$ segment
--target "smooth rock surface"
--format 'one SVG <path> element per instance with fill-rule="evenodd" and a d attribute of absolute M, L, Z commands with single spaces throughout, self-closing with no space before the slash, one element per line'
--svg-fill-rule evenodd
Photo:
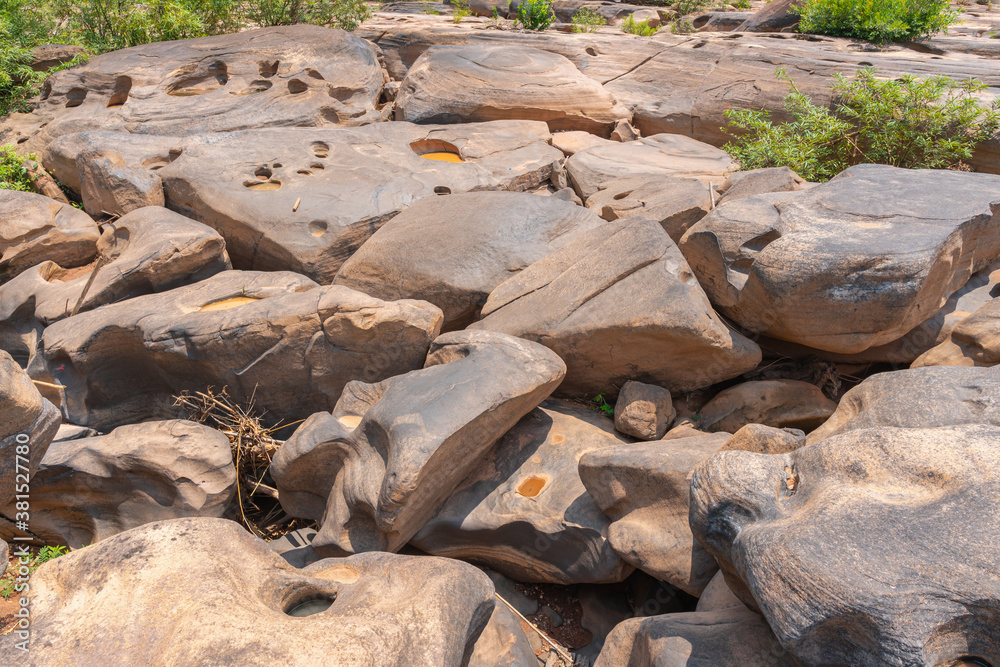
<path fill-rule="evenodd" d="M 423 369 L 392 377 L 377 384 L 349 383 L 332 413 L 317 413 L 305 421 L 274 457 L 270 471 L 279 491 L 282 507 L 291 516 L 315 519 L 322 524 L 313 546 L 321 556 L 374 550 L 397 551 L 413 537 L 466 477 L 476 469 L 495 442 L 553 391 L 565 374 L 565 366 L 554 353 L 535 343 L 491 332 L 463 331 L 442 334 L 431 346 Z"/>
<path fill-rule="evenodd" d="M 618 558 L 607 539 L 609 522 L 586 490 L 577 470 L 578 459 L 588 451 L 624 444 L 625 440 L 615 434 L 610 421 L 598 413 L 564 402 L 548 400 L 522 418 L 482 459 L 477 469 L 470 474 L 410 542 L 429 554 L 479 562 L 517 581 L 565 584 L 615 582 L 630 574 L 632 568 Z"/>
<path fill-rule="evenodd" d="M 688 229 L 704 217 L 712 208 L 712 193 L 708 186 L 698 180 L 668 176 L 636 176 L 617 179 L 605 183 L 600 190 L 589 197 L 586 203 L 589 208 L 606 220 L 612 221 L 629 215 L 640 214 L 658 221 L 674 242 L 678 241 Z"/>
<path fill-rule="evenodd" d="M 772 167 L 736 172 L 730 175 L 718 190 L 718 204 L 750 196 L 770 193 L 802 190 L 814 186 L 802 178 L 788 167 Z"/>
<path fill-rule="evenodd" d="M 631 113 L 598 83 L 582 74 L 571 61 L 560 55 L 525 46 L 435 46 L 424 52 L 411 66 L 396 98 L 395 119 L 418 123 L 455 123 L 500 120 L 529 120 L 546 122 L 551 131 L 580 130 L 608 138 L 618 121 L 631 119 Z"/>
<path fill-rule="evenodd" d="M 344 667 L 394 667 L 401 664 L 459 666 L 465 663 L 493 610 L 493 589 L 487 577 L 470 566 L 456 561 L 375 553 L 322 561 L 298 570 L 232 520 L 199 518 L 159 522 L 123 533 L 43 565 L 32 579 L 32 630 L 45 637 L 26 655 L 15 648 L 16 635 L 0 637 L 0 657 L 31 667 L 87 662 L 129 667 L 206 664 L 206 660 L 227 665 L 310 667 L 328 662 L 332 656 Z M 336 598 L 329 610 L 304 617 L 292 617 L 286 612 L 307 600 Z"/>
<path fill-rule="evenodd" d="M 899 339 L 920 323 L 932 317 L 972 275 L 1000 257 L 1000 176 L 937 170 L 907 170 L 881 165 L 861 165 L 849 168 L 829 182 L 806 191 L 753 196 L 719 206 L 686 233 L 679 246 L 717 309 L 750 331 L 836 353 L 855 353 Z"/>
<path fill-rule="evenodd" d="M 837 404 L 825 396 L 817 386 L 803 381 L 781 379 L 773 380 L 745 382 L 724 390 L 714 397 L 700 409 L 699 428 L 710 432 L 723 432 L 735 433 L 748 424 L 761 424 L 778 428 L 792 428 L 808 432 L 819 426 L 829 418 L 837 408 Z"/>
<path fill-rule="evenodd" d="M 422 366 L 427 349 L 441 326 L 441 311 L 428 303 L 411 301 L 385 302 L 340 286 L 320 287 L 301 275 L 284 272 L 225 271 L 198 283 L 157 294 L 137 297 L 59 321 L 47 327 L 42 338 L 46 370 L 62 389 L 64 414 L 75 424 L 104 428 L 141 420 L 175 417 L 172 397 L 182 391 L 227 387 L 230 398 L 240 403 L 253 396 L 256 409 L 267 411 L 268 420 L 295 420 L 334 405 L 347 382 L 362 379 L 375 381 Z"/>
<path fill-rule="evenodd" d="M 382 299 L 412 298 L 425 300 L 443 309 L 445 331 L 462 328 L 476 319 L 490 292 L 504 280 L 592 229 L 602 226 L 603 222 L 588 210 L 553 197 L 540 198 L 524 193 L 494 192 L 475 192 L 420 200 L 381 227 L 340 269 L 334 282 Z"/>
<path fill-rule="evenodd" d="M 127 165 L 122 154 L 112 150 L 92 150 L 77 157 L 81 200 L 85 211 L 96 218 L 107 216 L 122 216 L 134 210 L 149 206 L 161 206 L 165 204 L 161 178 L 154 172 L 141 166 Z"/>
<path fill-rule="evenodd" d="M 679 392 L 708 386 L 752 369 L 760 360 L 760 348 L 720 321 L 674 243 L 655 220 L 641 220 L 597 229 L 558 250 L 501 284 L 492 292 L 483 309 L 483 319 L 470 328 L 499 331 L 540 342 L 557 353 L 567 363 L 567 377 L 559 391 L 569 394 L 585 394 L 589 397 L 633 379 Z"/>
<path fill-rule="evenodd" d="M 96 253 L 96 244 L 100 234 L 96 223 L 83 211 L 38 194 L 4 189 L 0 191 L 0 278 L 8 279 L 36 264 L 48 260 L 69 268 L 84 265 L 91 261 Z"/>
<path fill-rule="evenodd" d="M 995 298 L 964 319 L 951 331 L 946 340 L 923 354 L 914 361 L 911 367 L 938 365 L 971 366 L 993 366 L 1000 362 L 1000 298 Z"/>

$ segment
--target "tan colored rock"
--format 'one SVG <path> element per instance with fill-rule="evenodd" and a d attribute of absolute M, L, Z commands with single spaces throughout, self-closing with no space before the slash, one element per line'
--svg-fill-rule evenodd
<path fill-rule="evenodd" d="M 806 444 L 806 437 L 803 431 L 793 428 L 779 428 L 757 423 L 749 423 L 736 430 L 719 451 L 734 450 L 749 451 L 762 454 L 780 454 L 792 452 Z"/>
<path fill-rule="evenodd" d="M 540 198 L 524 193 L 496 192 L 474 192 L 420 200 L 386 223 L 340 268 L 334 282 L 382 299 L 412 298 L 425 300 L 441 308 L 445 316 L 444 331 L 462 328 L 476 319 L 490 292 L 504 280 L 587 232 L 604 224 L 602 220 L 586 209 L 553 197 Z"/>
<path fill-rule="evenodd" d="M 96 243 L 100 235 L 96 223 L 84 212 L 41 195 L 11 190 L 0 190 L 0 277 L 9 278 L 34 265 L 47 260 L 53 261 L 68 268 L 84 265 L 91 261 L 96 253 Z"/>
<path fill-rule="evenodd" d="M 696 611 L 701 612 L 713 611 L 745 606 L 727 585 L 723 571 L 719 571 L 708 584 L 698 600 Z"/>
<path fill-rule="evenodd" d="M 326 559 L 299 570 L 231 520 L 200 518 L 159 522 L 128 531 L 43 565 L 32 578 L 31 636 L 47 639 L 33 642 L 27 655 L 16 648 L 17 635 L 0 636 L 0 657 L 30 667 L 87 663 L 130 667 L 204 664 L 208 660 L 227 665 L 308 667 L 328 663 L 333 655 L 343 667 L 395 667 L 403 664 L 457 666 L 464 664 L 493 610 L 493 588 L 486 576 L 469 565 L 445 559 L 373 553 L 342 559 Z M 330 608 L 302 618 L 288 613 L 309 600 L 334 601 Z"/>
<path fill-rule="evenodd" d="M 631 113 L 599 84 L 581 73 L 571 61 L 557 54 L 524 46 L 435 46 L 424 52 L 411 66 L 396 98 L 395 119 L 419 123 L 477 122 L 507 119 L 545 121 L 551 130 L 582 130 L 607 138 L 620 120 L 631 120 Z"/>
<path fill-rule="evenodd" d="M 487 625 L 477 640 L 473 651 L 468 663 L 468 667 L 534 667 L 538 662 L 531 645 L 517 617 L 501 602 L 497 600 L 492 614 Z"/>
<path fill-rule="evenodd" d="M 587 148 L 614 143 L 610 140 L 604 139 L 588 132 L 582 131 L 565 131 L 552 133 L 552 145 L 560 150 L 568 157 Z"/>
<path fill-rule="evenodd" d="M 605 183 L 600 190 L 587 199 L 586 206 L 606 220 L 610 221 L 637 214 L 657 220 L 676 244 L 686 231 L 705 216 L 712 208 L 712 192 L 707 185 L 698 180 L 668 176 L 635 176 L 616 179 Z"/>
<path fill-rule="evenodd" d="M 567 363 L 567 377 L 559 391 L 589 397 L 633 379 L 679 392 L 708 386 L 752 369 L 760 362 L 758 346 L 731 329 L 717 317 L 678 249 L 656 221 L 641 220 L 599 228 L 549 255 L 495 288 L 483 309 L 483 319 L 469 328 L 498 331 L 540 342 L 556 352 Z"/>
<path fill-rule="evenodd" d="M 598 413 L 564 402 L 548 400 L 522 418 L 494 446 L 410 542 L 427 553 L 481 563 L 517 581 L 562 584 L 619 582 L 632 572 L 632 567 L 618 557 L 608 540 L 609 520 L 586 491 L 577 469 L 580 457 L 591 451 L 624 444 L 629 441 L 615 434 L 610 421 Z"/>
<path fill-rule="evenodd" d="M 795 4 L 795 0 L 773 0 L 769 4 L 755 12 L 753 16 L 735 29 L 736 32 L 785 32 L 797 25 L 799 21 L 799 13 L 794 9 L 799 6 Z"/>
<path fill-rule="evenodd" d="M 806 181 L 788 167 L 774 167 L 735 172 L 730 175 L 724 183 L 719 187 L 717 204 L 722 204 L 726 202 L 754 195 L 807 189 L 813 185 Z"/>
<path fill-rule="evenodd" d="M 1000 298 L 995 298 L 961 321 L 951 332 L 946 340 L 917 358 L 910 366 L 914 368 L 924 366 L 944 365 L 963 366 L 990 366 L 1000 363 Z"/>
<path fill-rule="evenodd" d="M 156 173 L 143 167 L 126 165 L 121 153 L 111 150 L 93 150 L 80 154 L 77 159 L 81 198 L 85 212 L 94 217 L 121 216 L 140 208 L 148 206 L 164 206 L 162 182 Z"/>
<path fill-rule="evenodd" d="M 228 438 L 218 430 L 188 421 L 163 421 L 121 426 L 106 435 L 54 441 L 31 480 L 30 534 L 49 544 L 64 544 L 74 548 L 90 545 L 127 530 L 157 521 L 185 517 L 222 517 L 236 493 L 236 472 Z M 18 510 L 12 501 L 1 510 L 0 535 L 8 539 L 25 533 L 16 530 L 12 522 Z"/>
<path fill-rule="evenodd" d="M 630 142 L 600 145 L 579 151 L 567 160 L 566 168 L 574 188 L 583 199 L 587 199 L 612 180 L 630 176 L 671 176 L 697 179 L 706 184 L 712 183 L 721 184 L 735 165 L 727 153 L 717 148 L 681 135 L 669 134 L 659 134 Z"/>
<path fill-rule="evenodd" d="M 270 472 L 279 490 L 282 507 L 289 515 L 317 520 L 322 525 L 312 545 L 320 555 L 399 550 L 417 533 L 468 475 L 478 468 L 484 456 L 501 437 L 554 390 L 565 374 L 565 366 L 554 353 L 535 343 L 492 332 L 458 331 L 441 335 L 432 345 L 423 368 L 373 384 L 354 382 L 347 385 L 333 412 L 318 412 L 304 422 L 274 457 Z"/>
<path fill-rule="evenodd" d="M 676 416 L 670 392 L 662 387 L 628 380 L 622 387 L 617 398 L 614 413 L 614 424 L 618 431 L 642 440 L 658 440 L 663 438 Z"/>
<path fill-rule="evenodd" d="M 328 285 L 342 264 L 385 222 L 419 199 L 476 190 L 528 190 L 549 180 L 563 155 L 548 144 L 550 135 L 544 123 L 524 121 L 498 121 L 494 123 L 445 126 L 422 126 L 399 122 L 382 123 L 356 128 L 277 128 L 173 137 L 86 132 L 61 138 L 48 151 L 45 162 L 64 183 L 78 189 L 76 158 L 87 150 L 113 144 L 129 165 L 142 165 L 155 171 L 162 181 L 169 208 L 214 228 L 224 237 L 235 267 L 243 269 L 297 271 Z M 441 153 L 459 162 L 424 158 Z"/>
<path fill-rule="evenodd" d="M 723 390 L 700 409 L 699 428 L 711 432 L 735 433 L 748 424 L 762 424 L 779 428 L 790 428 L 811 431 L 827 420 L 837 408 L 837 404 L 825 396 L 817 386 L 803 381 L 783 379 L 745 382 Z"/>
<path fill-rule="evenodd" d="M 925 320 L 930 319 L 975 273 L 1000 258 L 1000 176 L 937 170 L 909 170 L 880 165 L 860 165 L 848 169 L 831 181 L 805 191 L 752 196 L 721 205 L 687 232 L 679 245 L 716 308 L 748 330 L 834 353 L 855 353 L 899 339 Z"/>
<path fill-rule="evenodd" d="M 46 370 L 62 389 L 64 414 L 76 424 L 105 428 L 141 420 L 176 417 L 172 396 L 184 391 L 228 387 L 229 395 L 239 404 L 253 397 L 256 409 L 266 411 L 269 420 L 295 420 L 334 405 L 347 382 L 360 379 L 378 380 L 423 366 L 424 357 L 441 324 L 441 311 L 428 303 L 412 301 L 385 302 L 340 286 L 320 287 L 305 277 L 290 273 L 225 271 L 195 284 L 110 305 L 56 322 L 45 329 L 43 340 Z"/>

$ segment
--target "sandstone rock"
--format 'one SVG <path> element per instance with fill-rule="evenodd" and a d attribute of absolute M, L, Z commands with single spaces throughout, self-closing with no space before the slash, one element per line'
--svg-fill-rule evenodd
<path fill-rule="evenodd" d="M 333 413 L 318 413 L 307 419 L 275 456 L 270 470 L 280 492 L 281 505 L 289 515 L 319 520 L 322 526 L 312 546 L 322 555 L 378 550 L 396 551 L 408 542 L 480 462 L 495 442 L 556 388 L 566 371 L 558 357 L 538 344 L 490 332 L 466 331 L 444 334 L 432 344 L 424 368 L 371 385 L 358 382 L 348 384 Z"/>
<path fill-rule="evenodd" d="M 694 665 L 711 665 L 715 667 L 791 667 L 795 664 L 777 641 L 764 620 L 758 615 L 744 608 L 734 608 L 714 611 L 681 613 L 630 619 L 619 624 L 609 637 L 595 667 L 686 667 Z"/>
<path fill-rule="evenodd" d="M 332 655 L 344 667 L 392 667 L 403 664 L 459 666 L 466 661 L 493 608 L 493 590 L 487 577 L 471 566 L 455 561 L 374 553 L 322 561 L 300 570 L 286 563 L 264 543 L 230 520 L 199 518 L 159 522 L 123 533 L 43 565 L 32 578 L 32 631 L 47 639 L 33 643 L 28 655 L 15 649 L 16 635 L 0 637 L 0 655 L 30 667 L 85 662 L 126 666 L 205 664 L 206 658 L 219 664 L 311 666 L 329 662 Z M 324 612 L 318 602 L 304 619 L 288 613 L 309 600 L 333 602 Z"/>
<path fill-rule="evenodd" d="M 1000 298 L 995 298 L 961 321 L 951 332 L 946 340 L 934 348 L 926 352 L 913 362 L 912 367 L 939 365 L 970 366 L 990 366 L 1000 363 Z"/>
<path fill-rule="evenodd" d="M 557 54 L 523 46 L 435 46 L 424 52 L 410 67 L 396 100 L 395 119 L 419 123 L 455 123 L 500 120 L 529 120 L 546 122 L 551 130 L 583 130 L 608 138 L 618 121 L 631 119 L 631 113 L 599 84 L 581 73 L 571 61 Z"/>
<path fill-rule="evenodd" d="M 529 641 L 516 617 L 502 602 L 497 601 L 489 621 L 476 642 L 475 647 L 469 660 L 468 667 L 535 667 L 538 663 Z"/>
<path fill-rule="evenodd" d="M 907 170 L 881 165 L 853 166 L 829 182 L 806 191 L 754 196 L 721 205 L 687 232 L 679 245 L 716 308 L 750 331 L 836 353 L 853 353 L 896 340 L 935 314 L 971 275 L 1000 257 L 1000 176 L 933 170 Z"/>
<path fill-rule="evenodd" d="M 566 161 L 566 168 L 574 187 L 582 198 L 586 200 L 610 181 L 629 176 L 669 176 L 693 178 L 707 184 L 723 182 L 728 171 L 734 169 L 735 165 L 727 153 L 710 145 L 680 135 L 668 134 L 659 134 L 630 142 L 599 145 L 575 153 Z"/>
<path fill-rule="evenodd" d="M 590 452 L 580 458 L 579 473 L 588 492 L 612 522 L 607 535 L 611 545 L 622 558 L 636 567 L 693 595 L 699 596 L 717 570 L 716 562 L 695 540 L 688 525 L 690 474 L 725 443 L 729 436 L 719 434 L 612 447 Z"/>
<path fill-rule="evenodd" d="M 75 424 L 104 428 L 136 421 L 176 416 L 172 396 L 184 391 L 228 387 L 229 396 L 241 403 L 253 396 L 256 409 L 266 411 L 269 420 L 301 418 L 335 404 L 346 383 L 357 379 L 378 380 L 421 366 L 430 343 L 441 325 L 441 311 L 428 303 L 411 301 L 385 302 L 340 286 L 319 287 L 305 277 L 290 273 L 225 271 L 198 283 L 159 294 L 137 297 L 59 321 L 46 328 L 43 338 L 45 365 L 57 384 L 63 384 L 63 413 Z"/>
<path fill-rule="evenodd" d="M 705 463 L 693 476 L 690 522 L 695 535 L 719 563 L 734 594 L 765 617 L 780 642 L 801 665 L 952 665 L 964 660 L 995 665 L 1000 657 L 1000 586 L 995 575 L 1000 562 L 996 552 L 978 548 L 985 536 L 1000 534 L 1000 516 L 988 509 L 1000 501 L 999 427 L 968 425 L 934 428 L 879 428 L 852 430 L 786 454 L 769 456 L 743 452 L 720 452 Z"/>
<path fill-rule="evenodd" d="M 287 533 L 279 538 L 268 542 L 271 549 L 280 555 L 285 561 L 298 568 L 305 567 L 323 559 L 311 548 L 311 543 L 318 531 L 311 528 L 304 528 Z"/>
<path fill-rule="evenodd" d="M 429 554 L 479 562 L 518 581 L 564 584 L 618 582 L 631 572 L 632 567 L 620 560 L 606 539 L 609 522 L 587 492 L 576 468 L 579 457 L 589 451 L 623 444 L 605 417 L 592 411 L 557 401 L 547 401 L 524 417 L 504 435 L 410 542 Z"/>
<path fill-rule="evenodd" d="M 53 140 L 65 135 L 88 130 L 112 130 L 142 134 L 179 135 L 279 126 L 363 125 L 381 119 L 375 107 L 386 78 L 372 44 L 349 33 L 302 24 L 267 28 L 215 36 L 142 45 L 95 56 L 85 64 L 56 73 L 45 82 L 39 106 L 32 115 L 48 124 L 19 140 L 24 151 L 43 151 Z"/>
<path fill-rule="evenodd" d="M 734 450 L 750 451 L 761 454 L 784 454 L 798 449 L 806 444 L 806 437 L 803 431 L 792 428 L 778 428 L 757 423 L 751 423 L 743 426 L 734 432 L 733 436 L 721 447 L 719 451 Z"/>
<path fill-rule="evenodd" d="M 718 189 L 719 198 L 716 204 L 720 204 L 749 196 L 779 192 L 796 191 L 806 189 L 813 186 L 787 167 L 774 167 L 734 172 Z"/>
<path fill-rule="evenodd" d="M 725 431 L 734 434 L 747 424 L 762 424 L 779 428 L 794 428 L 809 432 L 827 420 L 837 408 L 837 404 L 825 396 L 818 387 L 810 383 L 794 380 L 770 380 L 745 382 L 723 390 L 700 409 L 699 428 L 711 432 Z"/>
<path fill-rule="evenodd" d="M 567 378 L 559 391 L 592 396 L 631 379 L 662 386 L 671 391 L 686 391 L 710 385 L 753 369 L 761 359 L 758 346 L 727 327 L 716 315 L 679 251 L 656 221 L 642 220 L 597 229 L 556 251 L 495 288 L 483 309 L 483 319 L 470 328 L 499 331 L 540 342 L 556 352 L 568 364 Z"/>
<path fill-rule="evenodd" d="M 9 278 L 42 261 L 51 260 L 67 268 L 88 264 L 96 254 L 96 243 L 100 234 L 95 222 L 84 212 L 41 195 L 11 190 L 0 190 L 0 277 Z"/>
<path fill-rule="evenodd" d="M 670 392 L 662 387 L 628 380 L 622 387 L 619 393 L 614 412 L 614 423 L 617 430 L 628 435 L 644 440 L 659 440 L 665 435 L 676 415 Z"/>
<path fill-rule="evenodd" d="M 220 231 L 236 268 L 263 270 L 293 270 L 328 284 L 342 264 L 383 223 L 418 199 L 474 190 L 526 190 L 548 181 L 562 154 L 547 144 L 550 135 L 542 122 L 500 121 L 493 123 L 437 127 L 399 123 L 381 123 L 359 128 L 279 128 L 175 137 L 88 133 L 66 136 L 55 143 L 44 161 L 63 182 L 77 189 L 76 156 L 92 148 L 113 144 L 129 164 L 152 168 L 162 180 L 169 207 Z"/>
<path fill-rule="evenodd" d="M 34 47 L 31 51 L 31 61 L 29 65 L 34 71 L 43 72 L 59 65 L 67 63 L 71 61 L 78 55 L 82 54 L 84 50 L 81 46 L 75 45 L 49 44 Z"/>
<path fill-rule="evenodd" d="M 697 16 L 691 19 L 692 27 L 699 32 L 728 32 L 733 30 L 741 25 L 747 20 L 753 16 L 754 12 L 720 11 L 712 11 Z"/>
<path fill-rule="evenodd" d="M 6 505 L 18 494 L 28 493 L 24 490 L 30 476 L 34 474 L 60 425 L 59 410 L 41 396 L 26 373 L 16 364 L 9 354 L 0 350 L 0 458 L 0 506 Z"/>
<path fill-rule="evenodd" d="M 584 9 L 588 9 L 602 17 L 610 25 L 617 25 L 621 20 L 637 11 L 648 11 L 648 8 L 633 4 L 602 0 L 552 0 L 551 7 L 558 23 L 571 23 L 574 16 Z M 657 20 L 662 19 L 661 15 L 657 14 Z"/>
<path fill-rule="evenodd" d="M 31 481 L 31 505 L 30 534 L 49 544 L 64 544 L 74 548 L 90 545 L 126 530 L 157 521 L 185 517 L 222 517 L 236 492 L 236 473 L 228 438 L 217 430 L 188 421 L 163 421 L 122 426 L 103 436 L 57 441 L 51 444 Z M 25 533 L 15 530 L 12 523 L 17 511 L 12 501 L 0 511 L 5 525 L 0 525 L 0 536 L 8 539 Z"/>
<path fill-rule="evenodd" d="M 752 16 L 739 26 L 735 28 L 735 32 L 783 32 L 799 23 L 799 13 L 793 10 L 796 0 L 773 0 L 769 4 L 755 12 Z"/>
<path fill-rule="evenodd" d="M 644 8 L 640 9 L 637 9 L 631 13 L 631 18 L 636 22 L 647 21 L 649 26 L 655 28 L 659 28 L 661 23 L 660 14 L 655 9 Z"/>
<path fill-rule="evenodd" d="M 614 143 L 612 140 L 602 138 L 588 132 L 580 131 L 563 131 L 552 134 L 552 145 L 560 150 L 568 157 L 587 148 L 595 146 L 608 145 Z"/>
<path fill-rule="evenodd" d="M 689 228 L 703 218 L 712 209 L 712 191 L 699 180 L 666 176 L 632 176 L 613 180 L 604 184 L 601 189 L 587 199 L 587 207 L 609 222 L 633 214 L 640 214 L 658 221 L 674 242 L 678 241 Z"/>
<path fill-rule="evenodd" d="M 696 611 L 701 612 L 714 611 L 736 607 L 746 608 L 726 583 L 724 573 L 719 571 L 711 580 L 704 590 L 697 603 Z"/>
<path fill-rule="evenodd" d="M 112 216 L 121 216 L 145 206 L 164 206 L 162 182 L 155 172 L 140 166 L 126 165 L 122 154 L 112 150 L 94 150 L 85 152 L 77 157 L 81 198 L 84 210 L 93 217 Z"/>
<path fill-rule="evenodd" d="M 476 16 L 491 17 L 496 12 L 502 17 L 507 17 L 512 0 L 470 0 L 467 4 L 472 15 Z"/>
<path fill-rule="evenodd" d="M 444 330 L 460 329 L 476 319 L 490 292 L 502 281 L 590 230 L 603 225 L 602 221 L 588 210 L 553 197 L 539 198 L 523 193 L 477 192 L 420 200 L 381 227 L 341 268 L 334 282 L 382 299 L 418 298 L 439 306 L 444 313 Z"/>
<path fill-rule="evenodd" d="M 611 140 L 619 142 L 628 142 L 637 140 L 641 137 L 635 128 L 626 120 L 619 120 L 612 131 L 610 137 Z"/>
<path fill-rule="evenodd" d="M 852 430 L 880 427 L 924 428 L 950 425 L 985 424 L 1000 426 L 1000 368 L 966 368 L 946 366 L 935 366 L 874 374 L 843 395 L 836 411 L 827 421 L 807 437 L 809 445 Z"/>

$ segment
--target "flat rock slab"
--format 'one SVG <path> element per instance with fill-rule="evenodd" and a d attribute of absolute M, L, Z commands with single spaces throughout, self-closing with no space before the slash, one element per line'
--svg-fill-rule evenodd
<path fill-rule="evenodd" d="M 566 170 L 575 190 L 584 201 L 615 179 L 638 176 L 671 176 L 696 179 L 704 183 L 707 188 L 710 183 L 721 184 L 736 165 L 727 153 L 708 144 L 678 134 L 660 134 L 633 141 L 608 143 L 587 148 L 573 154 L 566 162 Z"/>
<path fill-rule="evenodd" d="M 552 392 L 564 376 L 565 366 L 555 354 L 538 344 L 497 333 L 477 331 L 454 331 L 438 337 L 430 348 L 424 368 L 374 384 L 349 383 L 334 411 L 313 414 L 275 455 L 270 471 L 279 491 L 282 507 L 290 515 L 320 521 L 321 527 L 311 546 L 321 555 L 398 550 L 412 538 L 470 473 L 477 469 L 487 451 L 513 426 Z"/>
<path fill-rule="evenodd" d="M 418 199 L 476 190 L 526 190 L 548 181 L 563 155 L 549 144 L 550 135 L 544 123 L 525 121 L 500 121 L 489 123 L 448 126 L 421 126 L 397 121 L 358 128 L 285 128 L 174 137 L 96 133 L 73 134 L 54 143 L 44 162 L 62 182 L 78 187 L 76 159 L 83 151 L 113 144 L 129 164 L 140 164 L 156 171 L 162 180 L 168 207 L 216 229 L 224 237 L 235 267 L 256 270 L 293 270 L 328 285 L 340 267 L 382 224 Z M 444 155 L 455 162 L 424 158 Z"/>
<path fill-rule="evenodd" d="M 62 135 L 91 130 L 114 130 L 141 134 L 182 135 L 278 126 L 361 125 L 382 120 L 376 106 L 386 78 L 376 51 L 369 42 L 345 32 L 305 24 L 266 28 L 218 36 L 146 44 L 93 57 L 85 64 L 55 74 L 46 81 L 39 106 L 30 119 L 46 125 L 36 131 L 18 130 L 13 122 L 0 127 L 0 140 L 17 142 L 24 151 L 40 151 Z"/>
<path fill-rule="evenodd" d="M 208 656 L 219 664 L 263 666 L 273 664 L 302 667 L 328 663 L 332 655 L 343 667 L 394 667 L 398 665 L 461 665 L 487 623 L 495 605 L 491 581 L 474 567 L 452 560 L 373 553 L 342 559 L 326 559 L 298 570 L 235 522 L 223 519 L 198 518 L 158 522 L 128 531 L 43 565 L 32 578 L 32 629 L 48 639 L 33 644 L 28 655 L 14 647 L 19 640 L 14 633 L 0 638 L 0 654 L 6 662 L 35 667 L 86 662 L 130 667 L 203 664 Z M 304 617 L 289 615 L 300 604 L 317 599 L 335 602 L 327 610 Z"/>
<path fill-rule="evenodd" d="M 225 271 L 201 282 L 158 294 L 141 296 L 68 318 L 47 327 L 43 336 L 46 369 L 57 384 L 63 384 L 63 413 L 74 423 L 101 428 L 142 420 L 177 416 L 170 397 L 184 391 L 228 387 L 229 395 L 239 403 L 250 400 L 272 420 L 303 418 L 320 409 L 331 409 L 347 382 L 359 379 L 378 380 L 422 366 L 427 349 L 442 324 L 440 310 L 428 303 L 413 301 L 385 302 L 340 286 L 322 287 L 294 273 Z"/>
<path fill-rule="evenodd" d="M 713 191 L 702 182 L 694 179 L 658 175 L 654 176 L 628 176 L 603 183 L 600 190 L 586 199 L 586 206 L 606 220 L 611 221 L 631 215 L 640 214 L 658 221 L 674 242 L 678 242 L 686 231 L 705 216 L 713 207 Z"/>
<path fill-rule="evenodd" d="M 899 339 L 934 314 L 977 272 L 1000 257 L 1000 176 L 939 170 L 909 170 L 880 165 L 859 165 L 848 169 L 829 182 L 804 191 L 753 196 L 722 204 L 688 231 L 679 245 L 716 308 L 750 331 L 836 353 L 855 353 Z"/>
<path fill-rule="evenodd" d="M 933 428 L 875 428 L 851 430 L 779 456 L 733 451 L 719 452 L 697 470 L 692 479 L 690 525 L 696 537 L 717 560 L 731 589 L 745 604 L 762 613 L 781 643 L 802 666 L 836 665 L 960 665 L 962 657 L 974 664 L 997 664 L 1000 654 L 1000 554 L 982 546 L 1000 536 L 1000 517 L 994 509 L 1000 500 L 1000 427 L 974 424 Z"/>
<path fill-rule="evenodd" d="M 658 385 L 673 391 L 687 391 L 708 386 L 753 369 L 761 360 L 759 347 L 720 321 L 677 248 L 656 220 L 640 220 L 599 228 L 556 251 L 499 285 L 491 294 L 483 310 L 484 317 L 470 328 L 498 331 L 537 341 L 558 353 L 569 369 L 559 392 L 592 396 L 632 379 Z"/>
<path fill-rule="evenodd" d="M 100 235 L 96 222 L 81 210 L 39 194 L 2 189 L 0 193 L 0 278 L 8 279 L 36 264 L 49 260 L 68 268 L 87 264 L 96 256 L 96 242 Z"/>
<path fill-rule="evenodd" d="M 476 319 L 490 292 L 501 282 L 590 230 L 602 226 L 603 221 L 587 209 L 552 197 L 539 197 L 524 193 L 476 192 L 420 200 L 381 227 L 340 269 L 334 282 L 382 299 L 416 298 L 426 300 L 440 307 L 445 314 L 444 331 L 461 328 Z"/>
<path fill-rule="evenodd" d="M 69 545 L 72 549 L 90 545 L 126 530 L 157 521 L 185 517 L 222 517 L 236 493 L 236 471 L 228 438 L 218 430 L 189 421 L 162 421 L 122 426 L 105 435 L 56 441 L 51 444 L 31 481 L 31 507 L 30 534 L 49 544 Z M 0 511 L 0 536 L 8 539 L 26 534 L 15 529 L 16 505 L 12 502 Z"/>
<path fill-rule="evenodd" d="M 410 68 L 396 98 L 395 119 L 419 123 L 455 123 L 513 119 L 545 121 L 552 131 L 581 129 L 607 138 L 618 121 L 631 121 L 631 113 L 597 82 L 582 74 L 572 62 L 561 55 L 525 46 L 436 46 L 425 51 Z"/>
<path fill-rule="evenodd" d="M 624 579 L 633 569 L 619 558 L 607 540 L 609 522 L 586 490 L 577 470 L 577 460 L 588 451 L 624 444 L 626 440 L 614 432 L 611 421 L 597 412 L 551 399 L 523 417 L 484 457 L 476 470 L 463 481 L 430 521 L 410 540 L 413 545 L 430 554 L 479 562 L 518 581 L 562 584 L 615 582 Z"/>

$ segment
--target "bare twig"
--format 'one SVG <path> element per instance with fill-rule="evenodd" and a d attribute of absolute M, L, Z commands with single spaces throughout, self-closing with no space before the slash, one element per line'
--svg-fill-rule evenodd
<path fill-rule="evenodd" d="M 522 621 L 531 627 L 539 636 L 544 641 L 552 648 L 567 665 L 572 666 L 575 661 L 571 654 L 555 642 L 523 615 L 510 603 L 497 593 L 495 593 L 496 598 L 504 604 Z"/>

